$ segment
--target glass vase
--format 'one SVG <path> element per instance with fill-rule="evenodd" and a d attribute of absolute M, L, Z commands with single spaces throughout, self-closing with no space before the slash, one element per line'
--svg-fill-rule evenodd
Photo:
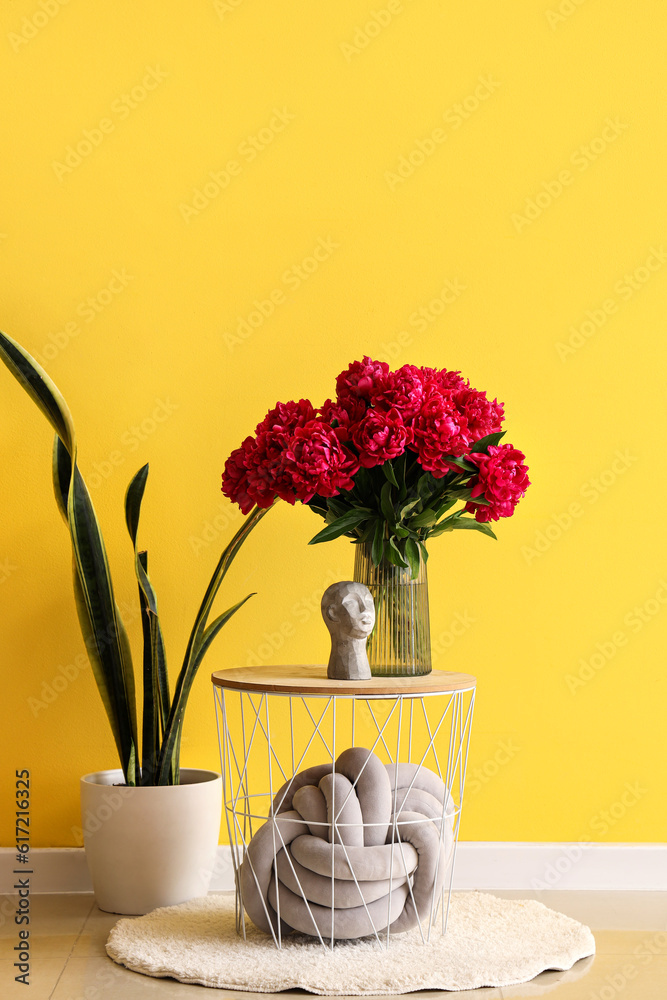
<path fill-rule="evenodd" d="M 431 672 L 431 657 L 427 567 L 421 556 L 418 575 L 412 580 L 410 570 L 397 567 L 385 560 L 377 567 L 372 562 L 370 544 L 363 543 L 355 546 L 354 580 L 368 586 L 375 604 L 377 622 L 367 642 L 367 651 L 371 672 L 375 676 L 417 676 Z"/>

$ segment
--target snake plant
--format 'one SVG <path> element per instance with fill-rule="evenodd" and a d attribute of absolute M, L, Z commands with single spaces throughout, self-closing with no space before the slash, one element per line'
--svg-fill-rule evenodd
<path fill-rule="evenodd" d="M 155 592 L 149 578 L 147 551 L 138 549 L 137 540 L 140 512 L 149 469 L 146 463 L 131 480 L 125 499 L 125 518 L 133 547 L 143 630 L 143 703 L 141 753 L 139 747 L 134 674 L 128 637 L 116 602 L 104 542 L 88 489 L 77 465 L 77 445 L 72 417 L 63 396 L 41 366 L 12 338 L 0 331 L 0 358 L 47 418 L 55 431 L 53 454 L 53 479 L 56 502 L 71 534 L 75 600 L 82 634 L 94 675 L 109 720 L 127 785 L 178 785 L 180 746 L 184 713 L 194 678 L 207 650 L 222 628 L 252 594 L 248 595 L 208 623 L 213 602 L 230 565 L 251 531 L 267 511 L 254 507 L 222 553 L 206 591 L 194 623 L 172 697 L 170 691 L 166 657 Z"/>

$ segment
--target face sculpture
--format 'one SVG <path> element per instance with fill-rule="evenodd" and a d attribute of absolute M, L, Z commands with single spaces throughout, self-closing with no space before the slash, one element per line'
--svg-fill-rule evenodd
<path fill-rule="evenodd" d="M 331 651 L 327 673 L 327 677 L 342 680 L 370 680 L 371 674 L 365 647 L 367 639 L 375 624 L 375 609 L 372 597 L 367 587 L 362 584 L 350 581 L 344 581 L 331 585 L 324 593 L 321 607 L 324 620 L 331 635 Z"/>
<path fill-rule="evenodd" d="M 371 594 L 363 584 L 347 581 L 343 581 L 328 588 L 322 598 L 322 610 L 325 621 L 330 631 L 352 639 L 365 639 L 370 635 L 375 623 L 375 608 Z"/>

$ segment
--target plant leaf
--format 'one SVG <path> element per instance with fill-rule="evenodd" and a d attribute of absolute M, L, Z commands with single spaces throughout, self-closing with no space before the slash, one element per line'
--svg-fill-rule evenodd
<path fill-rule="evenodd" d="M 497 540 L 497 537 L 487 523 L 478 522 L 472 518 L 464 518 L 462 517 L 452 521 L 452 529 L 467 529 L 476 530 Z"/>
<path fill-rule="evenodd" d="M 409 568 L 407 563 L 404 559 L 393 537 L 389 536 L 389 543 L 386 550 L 387 559 L 393 564 L 401 568 Z"/>
<path fill-rule="evenodd" d="M 41 366 L 12 338 L 0 331 L 0 358 L 42 411 L 65 446 L 75 463 L 76 443 L 75 433 L 71 415 L 63 396 Z"/>
<path fill-rule="evenodd" d="M 433 478 L 430 473 L 424 473 L 419 479 L 417 483 L 417 492 L 422 499 L 426 499 L 429 498 L 433 491 Z"/>
<path fill-rule="evenodd" d="M 477 466 L 472 463 L 465 460 L 465 459 L 452 456 L 447 456 L 447 461 L 455 465 L 459 468 L 467 472 L 476 473 L 479 471 Z"/>
<path fill-rule="evenodd" d="M 160 753 L 161 740 L 166 729 L 170 706 L 169 686 L 165 647 L 158 614 L 157 599 L 148 575 L 148 556 L 146 551 L 139 552 L 137 548 L 137 536 L 141 509 L 149 468 L 147 463 L 135 474 L 128 487 L 125 499 L 125 516 L 129 534 L 133 544 L 135 572 L 137 578 L 142 619 L 143 647 L 143 710 L 142 733 L 142 764 L 141 768 L 142 784 L 147 785 L 154 784 Z"/>
<path fill-rule="evenodd" d="M 408 538 L 405 543 L 405 556 L 410 567 L 412 580 L 418 576 L 420 565 L 420 550 L 418 544 L 412 538 Z"/>
<path fill-rule="evenodd" d="M 437 522 L 437 515 L 436 511 L 430 508 L 426 508 L 422 513 L 416 515 L 410 519 L 409 523 L 412 528 L 425 527 L 431 527 Z"/>
<path fill-rule="evenodd" d="M 376 522 L 375 531 L 371 549 L 371 558 L 374 565 L 379 566 L 382 561 L 384 549 L 384 521 L 379 517 Z"/>
<path fill-rule="evenodd" d="M 271 508 L 261 508 L 255 507 L 247 516 L 242 524 L 222 553 L 208 586 L 191 632 L 182 667 L 178 676 L 161 751 L 157 779 L 158 784 L 167 784 L 174 765 L 175 755 L 178 751 L 183 717 L 190 689 L 203 655 L 202 651 L 208 618 L 214 600 L 221 584 L 229 568 L 248 535 Z M 245 599 L 224 614 L 229 618 L 249 598 Z"/>
<path fill-rule="evenodd" d="M 398 488 L 399 486 L 393 467 L 392 462 L 389 460 L 384 462 L 382 466 L 382 470 L 386 478 L 394 487 Z"/>
<path fill-rule="evenodd" d="M 436 513 L 438 521 L 457 501 L 457 498 L 450 498 L 437 508 Z"/>
<path fill-rule="evenodd" d="M 400 508 L 399 516 L 401 520 L 405 519 L 406 515 L 418 505 L 422 503 L 421 499 L 417 498 L 412 500 Z"/>
<path fill-rule="evenodd" d="M 471 447 L 471 452 L 474 453 L 488 454 L 488 450 L 489 446 L 496 446 L 505 435 L 506 431 L 490 433 L 476 442 Z"/>
<path fill-rule="evenodd" d="M 103 663 L 122 750 L 121 760 L 128 784 L 136 784 L 136 775 L 128 772 L 136 758 L 137 735 L 134 678 L 128 638 L 114 599 L 113 588 L 104 543 L 91 500 L 78 468 L 75 464 L 68 499 L 68 516 L 76 567 L 80 585 L 80 596 L 87 613 L 82 617 L 79 604 L 81 628 L 85 632 L 92 624 L 93 634 L 89 637 Z"/>
<path fill-rule="evenodd" d="M 395 513 L 391 499 L 392 491 L 391 483 L 386 482 L 383 487 L 381 493 L 381 510 L 387 522 L 391 527 L 395 522 Z"/>
<path fill-rule="evenodd" d="M 369 511 L 363 510 L 352 510 L 337 518 L 328 524 L 310 540 L 308 544 L 316 544 L 334 539 L 344 534 L 361 523 L 369 517 Z"/>

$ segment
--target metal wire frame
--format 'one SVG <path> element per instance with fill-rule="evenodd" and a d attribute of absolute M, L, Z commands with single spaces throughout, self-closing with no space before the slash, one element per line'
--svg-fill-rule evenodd
<path fill-rule="evenodd" d="M 440 911 L 441 934 L 446 933 L 468 755 L 475 693 L 474 688 L 442 693 L 402 693 L 377 695 L 266 693 L 213 687 L 223 784 L 223 801 L 235 875 L 236 931 L 246 939 L 246 921 L 240 878 L 241 865 L 246 860 L 259 890 L 259 882 L 247 852 L 249 841 L 262 824 L 278 815 L 284 798 L 275 803 L 278 787 L 288 783 L 303 768 L 312 764 L 313 746 L 323 745 L 327 760 L 317 759 L 317 763 L 331 763 L 334 775 L 338 741 L 349 747 L 356 745 L 360 715 L 365 708 L 370 725 L 376 732 L 369 749 L 395 766 L 391 841 L 397 845 L 404 873 L 408 871 L 397 810 L 398 776 L 402 741 L 407 743 L 407 762 L 425 767 L 430 754 L 446 791 L 439 823 L 440 843 L 446 843 L 448 824 L 452 823 L 452 842 L 441 892 L 436 894 L 440 861 L 438 854 L 433 894 L 428 916 L 419 926 L 422 943 L 428 945 Z M 391 851 L 386 925 L 379 932 L 370 913 L 342 838 L 335 835 L 347 825 L 338 821 L 355 784 L 333 816 L 332 843 L 340 843 L 369 923 L 369 931 L 379 948 L 389 948 L 395 852 Z M 331 854 L 331 927 L 328 939 L 320 931 L 288 850 L 283 850 L 313 926 L 312 933 L 325 949 L 334 949 L 334 850 Z M 285 716 L 281 703 L 288 698 L 289 750 L 283 761 L 271 735 L 272 706 L 280 710 L 280 729 L 283 734 Z M 264 899 L 263 907 L 276 947 L 282 948 L 279 880 L 275 863 L 272 877 L 276 895 L 277 929 Z M 272 826 L 274 857 L 286 844 L 278 824 Z M 251 771 L 263 770 L 262 791 L 251 791 Z M 294 708 L 303 709 L 309 728 L 299 727 Z M 376 702 L 386 702 L 387 716 L 382 722 Z M 393 719 L 396 732 L 395 751 L 388 730 Z M 349 718 L 341 723 L 341 707 L 350 707 Z M 408 877 L 408 892 L 416 908 L 411 881 Z M 440 706 L 430 718 L 427 705 L 436 705 Z M 281 823 L 298 822 L 281 815 Z M 405 795 L 414 786 L 417 771 Z M 312 711 L 309 702 L 320 703 Z"/>

